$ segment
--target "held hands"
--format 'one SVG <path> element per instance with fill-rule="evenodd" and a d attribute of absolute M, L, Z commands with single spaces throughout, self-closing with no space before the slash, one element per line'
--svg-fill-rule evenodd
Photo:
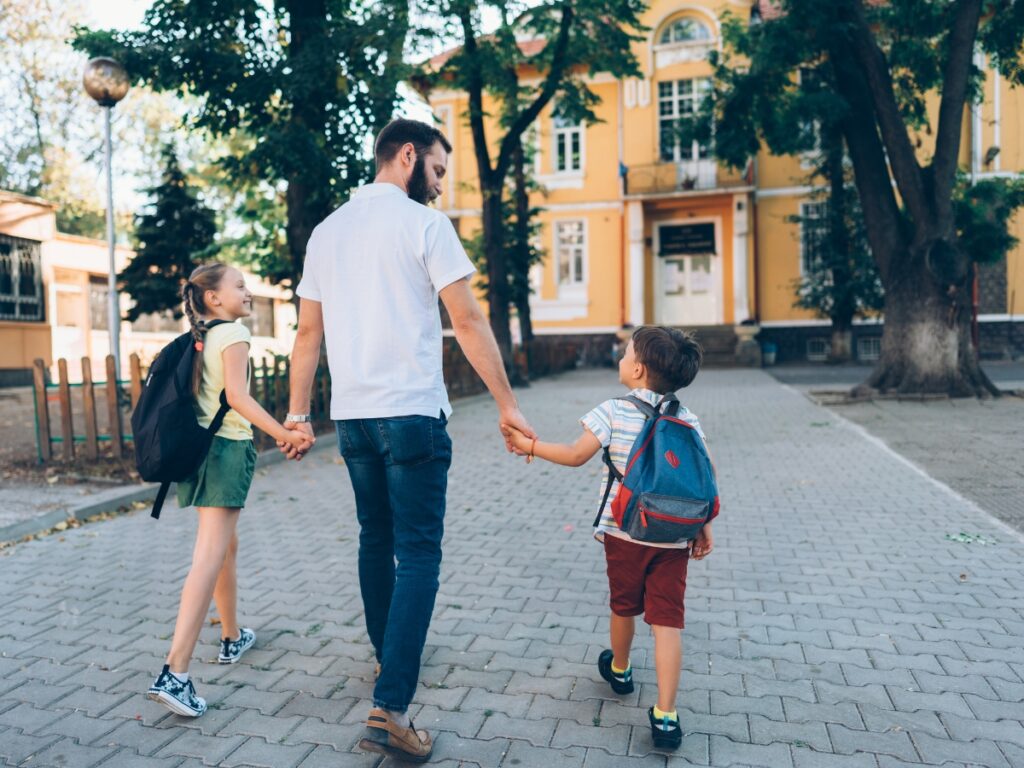
<path fill-rule="evenodd" d="M 520 430 L 510 425 L 502 424 L 502 430 L 507 444 L 511 445 L 512 450 L 518 455 L 529 455 L 534 439 L 533 437 L 528 437 Z"/>
<path fill-rule="evenodd" d="M 287 432 L 286 439 L 276 441 L 277 446 L 289 460 L 293 459 L 299 461 L 312 447 L 316 441 L 311 423 L 298 424 L 287 420 L 283 425 Z"/>
<path fill-rule="evenodd" d="M 690 557 L 697 560 L 704 559 L 713 549 L 713 537 L 710 523 L 707 523 L 701 530 L 694 539 L 690 542 Z"/>
<path fill-rule="evenodd" d="M 529 451 L 529 443 L 538 436 L 517 406 L 499 410 L 499 428 L 505 440 L 507 451 L 516 453 L 518 455 L 526 455 Z M 513 430 L 527 438 L 527 444 L 525 449 L 520 449 L 515 446 L 510 438 Z"/>

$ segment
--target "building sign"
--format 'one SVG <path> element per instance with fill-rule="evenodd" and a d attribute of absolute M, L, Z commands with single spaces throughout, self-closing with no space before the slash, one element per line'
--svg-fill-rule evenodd
<path fill-rule="evenodd" d="M 715 238 L 715 223 L 699 223 L 693 224 L 660 226 L 658 231 L 659 247 L 658 256 L 665 256 L 685 254 L 705 254 L 717 252 Z"/>

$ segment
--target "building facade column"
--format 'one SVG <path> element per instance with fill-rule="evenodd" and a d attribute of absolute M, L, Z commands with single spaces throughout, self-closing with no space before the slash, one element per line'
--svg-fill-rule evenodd
<path fill-rule="evenodd" d="M 629 201 L 626 209 L 627 219 L 629 269 L 629 303 L 628 320 L 631 325 L 636 326 L 644 325 L 645 319 L 645 254 L 643 208 L 642 201 Z"/>
<path fill-rule="evenodd" d="M 738 324 L 750 318 L 748 295 L 748 253 L 749 211 L 750 207 L 749 196 L 745 193 L 733 195 L 733 230 L 734 236 L 733 249 L 733 264 L 734 324 Z"/>

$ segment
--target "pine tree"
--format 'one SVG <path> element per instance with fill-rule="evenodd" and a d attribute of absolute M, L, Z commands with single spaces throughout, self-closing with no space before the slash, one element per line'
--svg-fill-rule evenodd
<path fill-rule="evenodd" d="M 133 298 L 134 304 L 127 314 L 128 321 L 133 321 L 142 315 L 172 310 L 176 318 L 182 315 L 179 297 L 181 286 L 196 265 L 216 253 L 218 248 L 214 241 L 216 229 L 214 212 L 202 204 L 179 165 L 174 149 L 168 146 L 164 151 L 165 165 L 161 184 L 147 191 L 152 197 L 151 211 L 136 217 L 137 254 L 119 275 L 119 290 L 124 290 Z"/>

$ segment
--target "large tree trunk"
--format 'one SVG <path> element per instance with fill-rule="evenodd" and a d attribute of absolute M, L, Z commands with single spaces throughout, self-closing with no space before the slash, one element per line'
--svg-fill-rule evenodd
<path fill-rule="evenodd" d="M 917 259 L 918 269 L 901 268 L 901 278 L 886 286 L 885 318 L 880 359 L 869 379 L 854 392 L 865 393 L 874 390 L 902 394 L 936 394 L 957 397 L 980 397 L 995 396 L 1000 393 L 981 369 L 971 341 L 969 305 L 962 301 L 954 301 L 947 292 L 942 290 L 923 262 Z"/>

